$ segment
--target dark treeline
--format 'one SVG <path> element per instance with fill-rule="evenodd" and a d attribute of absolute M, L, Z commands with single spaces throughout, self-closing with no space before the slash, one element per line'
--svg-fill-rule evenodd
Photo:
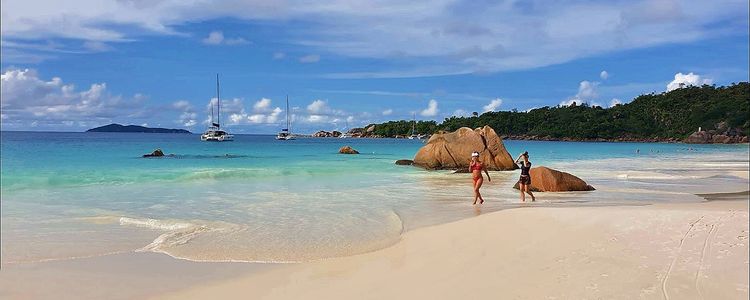
<path fill-rule="evenodd" d="M 417 133 L 433 133 L 440 130 L 452 131 L 464 126 L 474 128 L 489 125 L 500 135 L 545 137 L 559 139 L 565 138 L 576 139 L 683 139 L 701 127 L 705 130 L 715 129 L 721 123 L 737 134 L 748 136 L 750 124 L 748 119 L 750 112 L 750 83 L 744 82 L 726 86 L 718 87 L 706 85 L 699 87 L 692 86 L 658 94 L 649 94 L 638 96 L 629 103 L 606 108 L 584 104 L 567 106 L 545 107 L 534 109 L 527 112 L 511 111 L 488 112 L 477 116 L 447 118 L 440 125 L 433 122 L 417 122 Z M 375 130 L 376 134 L 386 137 L 409 134 L 412 121 L 392 121 L 376 125 Z"/>

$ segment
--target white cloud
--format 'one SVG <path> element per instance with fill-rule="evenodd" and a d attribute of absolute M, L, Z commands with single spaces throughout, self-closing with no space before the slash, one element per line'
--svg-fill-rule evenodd
<path fill-rule="evenodd" d="M 253 105 L 253 110 L 256 112 L 266 112 L 270 110 L 271 104 L 271 100 L 267 98 L 262 98 Z"/>
<path fill-rule="evenodd" d="M 311 54 L 309 55 L 303 56 L 299 58 L 299 61 L 302 63 L 316 63 L 320 61 L 320 55 L 315 54 Z"/>
<path fill-rule="evenodd" d="M 260 124 L 276 124 L 279 120 L 279 116 L 283 111 L 280 107 L 276 107 L 268 114 L 255 114 L 245 117 L 249 123 Z"/>
<path fill-rule="evenodd" d="M 667 91 L 671 91 L 680 88 L 690 86 L 698 86 L 706 84 L 712 84 L 713 80 L 708 78 L 704 78 L 699 75 L 695 74 L 691 72 L 687 74 L 684 74 L 680 72 L 674 75 L 674 80 L 670 82 L 667 86 Z"/>
<path fill-rule="evenodd" d="M 283 52 L 275 52 L 272 57 L 273 57 L 274 60 L 280 60 L 285 58 L 286 56 L 287 55 Z"/>
<path fill-rule="evenodd" d="M 327 113 L 330 109 L 328 106 L 326 101 L 320 100 L 314 100 L 312 103 L 307 106 L 307 110 L 312 114 L 322 114 Z"/>
<path fill-rule="evenodd" d="M 224 40 L 224 36 L 222 31 L 213 31 L 209 33 L 208 37 L 207 37 L 201 41 L 205 44 L 213 45 L 217 45 L 221 44 Z"/>
<path fill-rule="evenodd" d="M 250 42 L 240 37 L 230 38 L 225 38 L 225 37 L 222 31 L 211 31 L 207 37 L 202 40 L 203 43 L 209 45 L 238 45 L 247 44 Z"/>
<path fill-rule="evenodd" d="M 525 69 L 555 64 L 611 52 L 706 39 L 718 36 L 747 33 L 747 0 L 687 1 L 624 1 L 585 3 L 558 1 L 541 4 L 533 1 L 468 3 L 451 0 L 419 1 L 302 1 L 140 1 L 102 0 L 91 6 L 90 1 L 72 0 L 62 2 L 20 1 L 3 1 L 3 13 L 0 26 L 3 39 L 52 39 L 56 38 L 116 42 L 132 41 L 146 34 L 190 35 L 182 31 L 186 24 L 228 18 L 249 21 L 281 21 L 292 23 L 298 21 L 325 20 L 305 29 L 305 34 L 282 36 L 279 40 L 287 40 L 294 45 L 351 57 L 361 57 L 387 60 L 393 57 L 417 59 L 399 68 L 368 74 L 374 76 L 386 76 L 463 73 Z"/>
<path fill-rule="evenodd" d="M 502 99 L 498 98 L 497 98 L 495 99 L 494 99 L 488 104 L 484 106 L 483 107 L 483 111 L 486 112 L 494 111 L 498 110 L 502 103 L 503 102 Z"/>
<path fill-rule="evenodd" d="M 126 98 L 119 95 L 113 95 L 108 91 L 106 83 L 94 83 L 86 90 L 78 91 L 73 84 L 65 84 L 61 78 L 55 77 L 47 81 L 40 78 L 34 70 L 24 69 L 8 69 L 0 77 L 0 106 L 2 110 L 4 125 L 17 126 L 27 125 L 35 122 L 39 126 L 51 126 L 80 121 L 84 124 L 109 122 L 117 118 L 126 118 L 130 120 L 140 120 L 154 112 L 145 105 L 146 97 L 139 94 Z"/>
<path fill-rule="evenodd" d="M 605 70 L 604 70 L 600 72 L 600 75 L 599 75 L 602 80 L 604 80 L 608 79 L 609 75 L 607 71 Z"/>
<path fill-rule="evenodd" d="M 383 116 L 387 116 L 392 114 L 393 113 L 393 109 L 387 109 L 383 111 L 382 114 Z"/>
<path fill-rule="evenodd" d="M 179 121 L 183 126 L 187 127 L 191 127 L 197 125 L 197 114 L 194 112 L 184 112 L 179 116 Z"/>
<path fill-rule="evenodd" d="M 613 107 L 619 104 L 622 104 L 621 100 L 617 99 L 618 98 L 614 98 L 610 101 L 609 106 L 609 107 Z"/>
<path fill-rule="evenodd" d="M 184 100 L 181 100 L 174 102 L 172 106 L 176 109 L 181 110 L 191 109 L 192 107 L 192 106 L 188 101 Z"/>
<path fill-rule="evenodd" d="M 428 107 L 420 112 L 420 115 L 426 117 L 436 117 L 439 111 L 438 107 L 438 103 L 436 100 L 432 99 L 430 101 L 429 99 Z"/>
<path fill-rule="evenodd" d="M 584 80 L 580 82 L 578 92 L 576 98 L 584 100 L 590 100 L 594 99 L 598 97 L 598 93 L 597 88 L 600 82 L 592 82 Z"/>

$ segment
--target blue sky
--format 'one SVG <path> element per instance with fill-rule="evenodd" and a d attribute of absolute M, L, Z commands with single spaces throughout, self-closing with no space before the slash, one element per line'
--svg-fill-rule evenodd
<path fill-rule="evenodd" d="M 215 96 L 215 74 L 220 72 L 225 125 L 235 133 L 274 133 L 280 129 L 285 113 L 284 97 L 289 94 L 294 130 L 305 133 L 353 127 L 387 120 L 416 118 L 440 121 L 449 116 L 494 110 L 527 109 L 565 104 L 575 101 L 607 107 L 645 93 L 666 91 L 681 84 L 726 84 L 748 80 L 748 1 L 509 1 L 333 1 L 314 3 L 304 1 L 184 2 L 158 1 L 10 1 L 2 1 L 2 130 L 80 131 L 113 122 L 186 129 L 200 133 L 206 126 L 209 104 Z"/>

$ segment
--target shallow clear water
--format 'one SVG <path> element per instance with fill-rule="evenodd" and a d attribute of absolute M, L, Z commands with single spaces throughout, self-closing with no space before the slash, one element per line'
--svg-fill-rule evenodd
<path fill-rule="evenodd" d="M 512 189 L 518 172 L 494 172 L 481 191 L 488 201 L 482 208 L 472 207 L 471 175 L 440 171 L 429 172 L 412 167 L 393 165 L 396 159 L 411 158 L 423 143 L 414 140 L 378 139 L 320 139 L 304 138 L 292 141 L 275 141 L 273 136 L 238 135 L 235 142 L 215 143 L 201 142 L 197 135 L 118 133 L 52 133 L 2 132 L 0 187 L 2 194 L 2 262 L 9 263 L 92 256 L 129 251 L 152 251 L 192 260 L 225 261 L 290 262 L 354 254 L 382 248 L 398 241 L 403 230 L 470 217 L 480 213 L 518 206 L 518 192 Z M 593 192 L 539 194 L 540 205 L 605 205 L 613 203 L 639 204 L 663 201 L 701 201 L 694 193 L 747 191 L 748 177 L 748 145 L 709 145 L 504 141 L 512 155 L 529 150 L 534 165 L 545 165 L 575 174 L 598 188 Z M 143 159 L 139 156 L 159 148 L 173 157 Z M 360 151 L 362 155 L 338 155 L 337 149 L 346 144 Z"/>

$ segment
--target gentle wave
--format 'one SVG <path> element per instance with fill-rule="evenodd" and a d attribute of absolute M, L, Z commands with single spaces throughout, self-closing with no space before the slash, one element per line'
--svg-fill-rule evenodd
<path fill-rule="evenodd" d="M 171 221 L 151 219 L 142 219 L 125 217 L 121 217 L 119 220 L 120 225 L 127 226 L 133 226 L 147 228 L 151 229 L 166 230 L 178 230 L 190 228 L 195 226 L 194 224 L 175 221 Z"/>
<path fill-rule="evenodd" d="M 265 245 L 256 245 L 256 237 L 246 231 L 249 226 L 231 223 L 221 222 L 196 221 L 192 223 L 180 221 L 128 218 L 120 218 L 127 220 L 123 225 L 134 225 L 140 227 L 167 230 L 147 245 L 133 251 L 138 252 L 151 252 L 165 254 L 177 259 L 199 262 L 237 262 L 260 263 L 295 263 L 318 260 L 341 256 L 354 255 L 377 250 L 393 245 L 399 240 L 405 229 L 404 223 L 399 214 L 393 210 L 389 210 L 383 221 L 387 224 L 383 230 L 390 233 L 384 237 L 380 235 L 380 240 L 369 240 L 360 245 L 356 245 L 349 242 L 334 245 L 332 249 L 322 249 L 326 246 L 315 244 L 306 245 L 309 249 L 290 249 L 284 244 L 295 239 L 289 236 L 273 236 L 277 243 L 270 249 Z M 190 242 L 201 238 L 201 242 L 194 245 Z M 311 253 L 312 248 L 315 253 Z"/>

